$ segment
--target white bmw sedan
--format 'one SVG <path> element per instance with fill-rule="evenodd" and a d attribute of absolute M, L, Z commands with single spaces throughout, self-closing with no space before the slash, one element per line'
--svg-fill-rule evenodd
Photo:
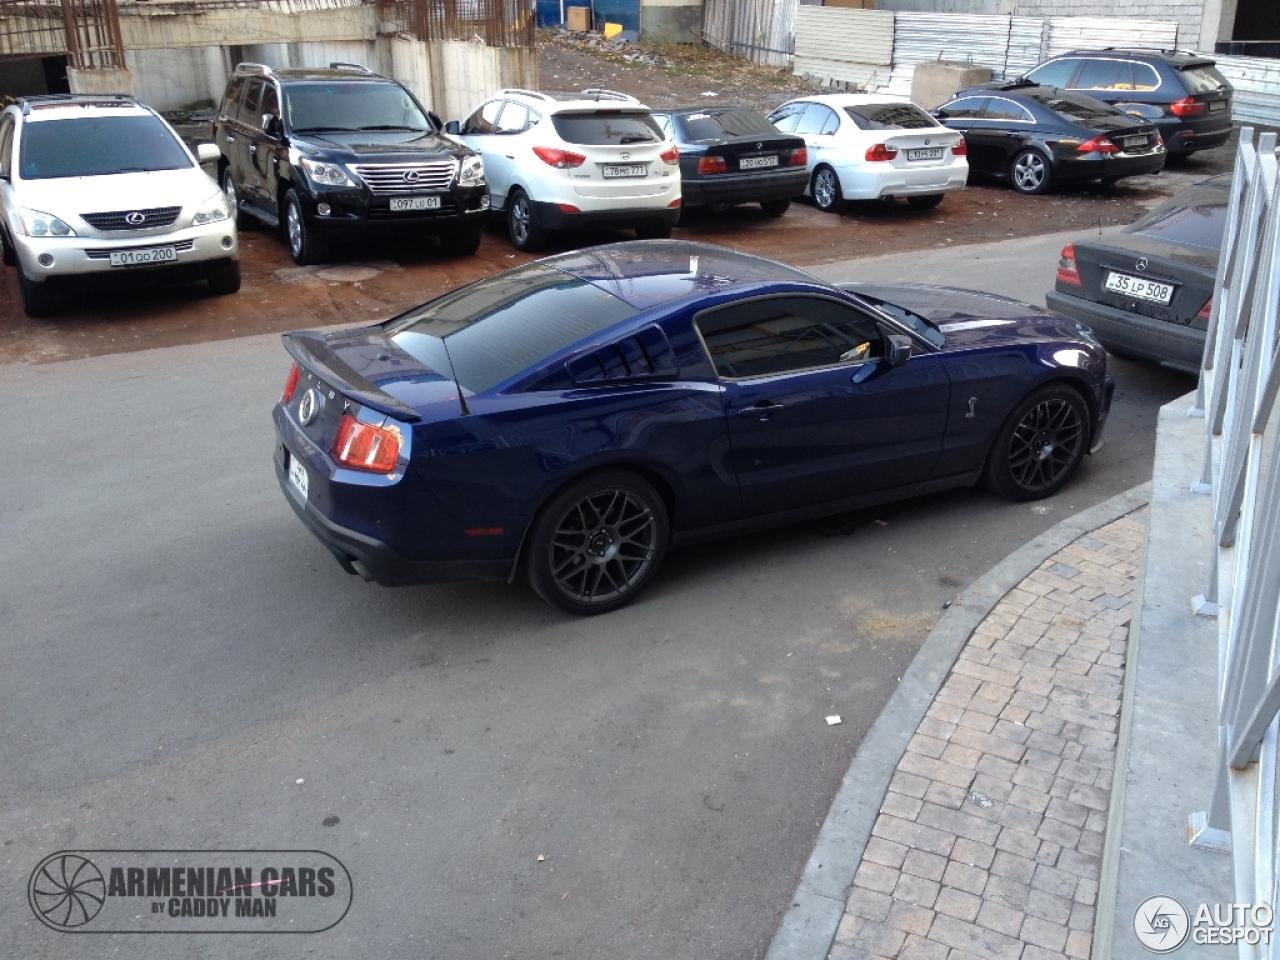
<path fill-rule="evenodd" d="M 820 210 L 838 213 L 845 200 L 906 198 L 913 207 L 927 209 L 938 205 L 946 193 L 964 189 L 967 180 L 968 166 L 964 137 L 945 127 L 907 98 L 880 94 L 832 94 L 787 101 L 768 117 L 780 131 L 802 136 L 808 145 L 809 193 Z"/>

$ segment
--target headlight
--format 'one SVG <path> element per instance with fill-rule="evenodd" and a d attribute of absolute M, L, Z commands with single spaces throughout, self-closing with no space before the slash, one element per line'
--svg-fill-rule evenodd
<path fill-rule="evenodd" d="M 304 169 L 311 179 L 318 184 L 337 186 L 356 186 L 355 182 L 351 179 L 340 165 L 316 161 L 306 157 L 301 157 L 301 163 Z"/>
<path fill-rule="evenodd" d="M 223 194 L 220 192 L 213 195 L 197 209 L 192 221 L 193 225 L 198 225 L 215 222 L 229 218 L 231 214 L 228 204 Z"/>
<path fill-rule="evenodd" d="M 460 185 L 473 186 L 483 181 L 484 175 L 483 160 L 481 156 L 475 155 L 466 158 L 462 161 L 459 179 Z"/>
<path fill-rule="evenodd" d="M 63 221 L 49 214 L 20 207 L 19 211 L 25 233 L 30 236 L 37 237 L 53 236 L 60 237 L 75 236 L 74 231 Z"/>

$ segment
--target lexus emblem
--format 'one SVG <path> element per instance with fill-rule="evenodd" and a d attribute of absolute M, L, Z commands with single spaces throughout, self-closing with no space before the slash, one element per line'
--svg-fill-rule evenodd
<path fill-rule="evenodd" d="M 299 404 L 298 413 L 301 426 L 307 426 L 315 420 L 323 406 L 324 400 L 317 390 L 311 388 L 305 392 Z"/>
<path fill-rule="evenodd" d="M 125 215 L 124 219 L 127 224 L 134 226 L 139 226 L 146 222 L 146 216 L 143 212 L 134 211 Z"/>
<path fill-rule="evenodd" d="M 1135 269 L 1140 272 L 1144 272 L 1150 263 L 1146 257 L 1140 257 L 1135 264 Z"/>
<path fill-rule="evenodd" d="M 403 179 L 408 183 L 415 183 L 419 181 L 420 175 L 417 170 L 408 170 L 403 173 Z"/>

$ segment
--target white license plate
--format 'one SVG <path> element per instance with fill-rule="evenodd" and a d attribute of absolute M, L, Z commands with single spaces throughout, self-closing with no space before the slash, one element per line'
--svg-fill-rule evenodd
<path fill-rule="evenodd" d="M 604 165 L 602 169 L 602 175 L 606 178 L 639 177 L 645 177 L 647 172 L 645 164 L 629 164 L 627 165 Z"/>
<path fill-rule="evenodd" d="M 1122 138 L 1122 146 L 1126 148 L 1135 148 L 1146 147 L 1148 144 L 1148 138 L 1144 136 L 1140 137 L 1134 137 Z"/>
<path fill-rule="evenodd" d="M 923 148 L 921 149 L 913 149 L 907 151 L 907 157 L 908 161 L 932 160 L 942 159 L 943 154 L 942 148 Z"/>
<path fill-rule="evenodd" d="M 110 252 L 110 263 L 112 267 L 122 267 L 170 262 L 176 262 L 178 258 L 177 252 L 174 246 L 163 246 L 152 248 L 114 251 Z"/>
<path fill-rule="evenodd" d="M 1174 285 L 1119 273 L 1109 272 L 1103 287 L 1108 291 L 1135 298 L 1168 305 L 1171 301 L 1174 291 Z"/>
<path fill-rule="evenodd" d="M 432 196 L 430 197 L 418 197 L 396 198 L 390 199 L 390 211 L 395 212 L 439 209 L 442 201 L 439 197 Z"/>
<path fill-rule="evenodd" d="M 288 467 L 288 476 L 290 483 L 301 496 L 304 501 L 308 498 L 308 475 L 306 469 L 298 459 L 290 453 Z"/>
<path fill-rule="evenodd" d="M 1209 105 L 1210 112 L 1215 112 L 1225 110 L 1227 106 L 1227 101 L 1223 100 L 1211 102 Z"/>
<path fill-rule="evenodd" d="M 740 169 L 755 169 L 775 167 L 780 163 L 777 156 L 769 156 L 768 157 L 746 158 L 740 159 L 739 165 Z"/>

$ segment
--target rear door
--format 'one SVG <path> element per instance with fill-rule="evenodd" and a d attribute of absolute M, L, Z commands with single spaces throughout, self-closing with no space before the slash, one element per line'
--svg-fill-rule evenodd
<path fill-rule="evenodd" d="M 506 189 L 499 190 L 495 185 L 495 180 L 490 174 L 490 163 L 501 166 L 501 158 L 497 156 L 504 147 L 502 143 L 496 142 L 493 135 L 505 100 L 492 100 L 485 103 L 462 122 L 460 129 L 459 139 L 467 146 L 481 155 L 485 166 L 486 181 L 490 193 L 492 207 L 497 210 L 505 209 L 506 202 Z"/>
<path fill-rule="evenodd" d="M 255 137 L 260 136 L 258 110 L 260 106 L 264 87 L 263 78 L 253 77 L 249 81 L 234 123 L 229 129 L 234 129 L 235 140 L 232 144 L 234 163 L 239 173 L 238 180 L 244 200 L 251 205 L 260 207 L 263 188 L 261 172 L 254 162 L 257 148 Z M 228 141 L 232 139 L 229 134 Z"/>
<path fill-rule="evenodd" d="M 949 388 L 946 374 L 936 356 L 924 353 L 893 369 L 884 362 L 884 332 L 872 316 L 835 299 L 799 295 L 760 298 L 704 312 L 694 320 L 724 387 L 733 461 L 747 516 L 759 516 L 839 500 L 925 480 L 938 459 L 945 428 Z"/>
<path fill-rule="evenodd" d="M 267 214 L 274 216 L 278 213 L 276 204 L 277 174 L 282 157 L 283 147 L 280 103 L 278 90 L 274 83 L 267 81 L 263 83 L 261 96 L 254 114 L 246 117 L 246 187 L 249 201 Z M 264 126 L 267 117 L 274 118 L 274 130 L 269 134 Z"/>

